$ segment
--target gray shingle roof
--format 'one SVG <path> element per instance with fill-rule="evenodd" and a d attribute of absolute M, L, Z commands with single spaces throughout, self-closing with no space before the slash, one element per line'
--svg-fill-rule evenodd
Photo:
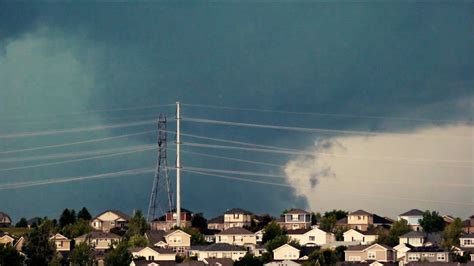
<path fill-rule="evenodd" d="M 164 235 L 165 236 L 167 233 L 165 231 L 161 230 L 156 230 L 158 231 L 149 231 L 145 233 L 146 238 L 148 239 L 150 244 L 153 245 L 161 241 L 165 241 Z"/>
<path fill-rule="evenodd" d="M 301 209 L 297 209 L 295 208 L 293 209 L 288 210 L 290 211 L 285 212 L 285 214 L 310 214 L 306 211 Z"/>
<path fill-rule="evenodd" d="M 366 211 L 360 209 L 360 210 L 355 211 L 349 214 L 350 215 L 369 215 L 371 216 L 372 214 Z"/>
<path fill-rule="evenodd" d="M 252 214 L 252 213 L 246 210 L 239 208 L 233 208 L 228 210 L 224 213 L 227 214 Z"/>
<path fill-rule="evenodd" d="M 244 228 L 238 227 L 231 227 L 217 234 L 218 235 L 253 235 L 254 233 Z"/>
<path fill-rule="evenodd" d="M 404 213 L 398 215 L 401 216 L 422 216 L 424 212 L 418 209 L 413 209 L 411 210 L 410 210 Z"/>
<path fill-rule="evenodd" d="M 171 249 L 162 248 L 150 246 L 147 247 L 150 248 L 155 251 L 161 254 L 175 254 L 175 252 Z M 135 247 L 128 250 L 131 252 L 138 252 L 144 249 L 146 247 Z"/>
<path fill-rule="evenodd" d="M 209 220 L 208 223 L 208 224 L 212 223 L 210 224 L 215 223 L 224 223 L 224 216 L 222 215 L 220 216 L 218 216 Z"/>
<path fill-rule="evenodd" d="M 204 251 L 245 251 L 245 248 L 228 244 L 226 243 L 217 243 L 210 245 L 202 249 Z"/>
<path fill-rule="evenodd" d="M 401 236 L 402 237 L 427 237 L 427 234 L 425 232 L 419 231 L 411 231 Z"/>

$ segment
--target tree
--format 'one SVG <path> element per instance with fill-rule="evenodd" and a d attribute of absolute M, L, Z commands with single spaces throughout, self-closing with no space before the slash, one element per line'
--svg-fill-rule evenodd
<path fill-rule="evenodd" d="M 267 251 L 268 252 L 272 254 L 272 251 L 277 248 L 289 242 L 289 237 L 286 235 L 280 235 L 266 242 L 265 247 Z"/>
<path fill-rule="evenodd" d="M 246 254 L 246 255 L 239 260 L 234 263 L 233 265 L 236 266 L 263 266 L 263 262 L 251 254 L 249 253 Z"/>
<path fill-rule="evenodd" d="M 0 244 L 0 265 L 18 266 L 23 265 L 24 258 L 21 255 L 12 245 L 8 244 Z"/>
<path fill-rule="evenodd" d="M 200 230 L 206 229 L 207 227 L 207 221 L 204 217 L 202 213 L 197 213 L 195 214 L 194 214 L 191 220 L 192 227 L 197 228 Z"/>
<path fill-rule="evenodd" d="M 319 220 L 320 220 L 322 216 L 321 215 L 319 212 L 317 213 L 312 212 L 311 215 L 311 225 L 316 225 L 318 221 Z"/>
<path fill-rule="evenodd" d="M 88 221 L 82 219 L 78 219 L 76 223 L 67 225 L 66 226 L 62 228 L 61 232 L 62 234 L 70 239 L 73 239 L 79 236 L 83 235 L 92 231 L 92 227 L 90 226 Z"/>
<path fill-rule="evenodd" d="M 325 211 L 324 217 L 328 217 L 333 216 L 337 219 L 335 220 L 339 220 L 346 217 L 348 214 L 348 212 L 343 210 L 339 210 L 333 209 L 332 211 L 326 212 Z"/>
<path fill-rule="evenodd" d="M 413 230 L 406 220 L 402 219 L 401 220 L 394 222 L 392 226 L 388 232 L 381 229 L 378 233 L 377 243 L 384 244 L 391 246 L 396 246 L 399 242 L 399 238 L 400 236 L 409 232 Z"/>
<path fill-rule="evenodd" d="M 455 245 L 459 245 L 459 239 L 461 236 L 463 232 L 463 223 L 461 219 L 460 218 L 456 218 L 453 222 L 444 229 L 443 233 L 443 237 L 442 246 L 449 249 L 453 246 Z"/>
<path fill-rule="evenodd" d="M 77 217 L 77 219 L 82 219 L 88 221 L 92 219 L 91 215 L 88 210 L 84 207 L 78 212 Z"/>
<path fill-rule="evenodd" d="M 20 228 L 24 228 L 28 227 L 28 223 L 26 219 L 27 218 L 22 217 L 24 218 L 22 218 L 16 223 L 15 227 Z"/>
<path fill-rule="evenodd" d="M 336 252 L 330 249 L 326 249 L 322 250 L 316 250 L 309 255 L 309 264 L 312 265 L 317 265 L 319 262 L 319 265 L 336 265 L 338 258 Z"/>
<path fill-rule="evenodd" d="M 130 220 L 128 224 L 128 228 L 126 234 L 128 238 L 134 235 L 142 235 L 149 229 L 149 225 L 146 219 L 143 215 L 141 211 L 142 210 L 136 210 L 133 216 Z"/>
<path fill-rule="evenodd" d="M 282 228 L 276 222 L 272 221 L 264 227 L 264 233 L 262 239 L 262 241 L 264 244 L 269 241 L 274 239 L 275 238 L 284 234 L 284 232 Z"/>
<path fill-rule="evenodd" d="M 195 228 L 185 227 L 187 228 L 181 228 L 182 231 L 190 235 L 191 235 L 191 245 L 203 245 L 207 244 L 203 234 L 199 232 L 199 230 Z"/>
<path fill-rule="evenodd" d="M 53 259 L 55 252 L 55 248 L 54 243 L 49 241 L 50 229 L 51 229 L 48 223 L 43 222 L 40 226 L 32 230 L 28 235 L 28 239 L 24 248 L 24 252 L 27 257 L 26 265 L 43 266 L 47 266 L 49 262 Z"/>
<path fill-rule="evenodd" d="M 336 216 L 332 215 L 328 216 L 323 216 L 320 220 L 320 229 L 325 230 L 323 231 L 331 232 L 333 231 L 337 222 L 337 220 Z"/>
<path fill-rule="evenodd" d="M 428 210 L 424 212 L 423 217 L 419 222 L 422 227 L 424 232 L 428 233 L 437 232 L 443 231 L 444 227 L 444 219 L 435 211 L 430 212 L 429 210 Z"/>
<path fill-rule="evenodd" d="M 70 256 L 70 259 L 73 265 L 81 266 L 85 266 L 92 265 L 93 261 L 93 248 L 86 243 L 87 242 L 83 242 L 77 245 L 76 245 L 72 252 Z"/>
<path fill-rule="evenodd" d="M 122 241 L 114 248 L 107 253 L 104 261 L 106 266 L 129 266 L 132 260 L 132 255 L 128 249 L 129 247 L 127 242 L 126 241 Z"/>
<path fill-rule="evenodd" d="M 59 222 L 59 226 L 62 228 L 67 225 L 75 223 L 76 219 L 75 212 L 74 210 L 70 210 L 67 208 L 65 209 L 64 209 L 60 217 Z"/>
<path fill-rule="evenodd" d="M 132 235 L 128 241 L 129 246 L 132 247 L 146 247 L 149 243 L 148 239 L 145 236 L 141 235 L 134 235 L 133 237 Z"/>

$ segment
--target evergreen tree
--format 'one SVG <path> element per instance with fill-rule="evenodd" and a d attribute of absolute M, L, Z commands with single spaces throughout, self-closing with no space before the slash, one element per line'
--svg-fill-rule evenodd
<path fill-rule="evenodd" d="M 59 226 L 62 228 L 70 224 L 74 224 L 76 220 L 75 212 L 74 210 L 70 210 L 66 208 L 62 213 L 59 220 Z"/>
<path fill-rule="evenodd" d="M 442 243 L 443 247 L 447 248 L 448 249 L 455 245 L 459 245 L 459 239 L 462 235 L 463 231 L 463 223 L 461 219 L 460 218 L 456 218 L 453 222 L 444 229 L 443 234 L 443 239 Z"/>
<path fill-rule="evenodd" d="M 128 238 L 135 235 L 142 235 L 149 229 L 149 225 L 142 213 L 141 210 L 136 210 L 133 216 L 130 220 L 128 224 L 128 228 L 126 234 Z"/>
<path fill-rule="evenodd" d="M 49 240 L 51 232 L 51 227 L 49 223 L 43 222 L 40 226 L 32 230 L 28 235 L 26 244 L 24 248 L 24 252 L 27 257 L 26 265 L 37 266 L 47 266 L 49 262 L 53 259 L 55 252 L 55 248 L 54 243 L 50 242 Z"/>
<path fill-rule="evenodd" d="M 443 231 L 444 227 L 444 221 L 442 217 L 435 211 L 430 212 L 429 210 L 428 210 L 424 212 L 423 217 L 419 222 L 422 227 L 424 232 L 428 233 L 437 232 Z"/>
<path fill-rule="evenodd" d="M 87 242 L 82 242 L 74 247 L 73 251 L 71 252 L 70 259 L 73 265 L 78 266 L 86 266 L 93 265 L 93 248 L 86 243 Z"/>
<path fill-rule="evenodd" d="M 126 241 L 122 241 L 114 248 L 107 253 L 105 257 L 105 261 L 104 261 L 106 266 L 129 266 L 132 260 L 132 255 L 128 249 L 129 247 L 127 242 Z"/>
<path fill-rule="evenodd" d="M 264 244 L 269 241 L 275 238 L 284 234 L 284 232 L 280 225 L 279 226 L 276 222 L 272 221 L 264 227 L 264 232 L 263 236 L 262 241 Z"/>
<path fill-rule="evenodd" d="M 16 223 L 15 227 L 20 228 L 24 228 L 28 227 L 28 223 L 26 219 L 27 218 L 22 217 L 24 218 L 22 218 Z"/>
<path fill-rule="evenodd" d="M 91 215 L 88 210 L 84 207 L 78 212 L 77 217 L 77 219 L 82 219 L 88 221 L 92 219 Z"/>
<path fill-rule="evenodd" d="M 17 266 L 22 266 L 23 264 L 24 259 L 21 255 L 12 245 L 6 244 L 0 244 L 0 265 Z"/>
<path fill-rule="evenodd" d="M 206 229 L 207 227 L 207 221 L 204 217 L 202 213 L 197 213 L 195 214 L 194 214 L 191 221 L 192 227 L 196 228 L 200 230 Z"/>

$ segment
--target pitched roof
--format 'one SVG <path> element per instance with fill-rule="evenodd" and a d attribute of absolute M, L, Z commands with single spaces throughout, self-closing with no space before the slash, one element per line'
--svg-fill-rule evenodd
<path fill-rule="evenodd" d="M 133 263 L 137 266 L 145 266 L 154 265 L 151 263 L 154 263 L 160 266 L 174 266 L 178 264 L 174 261 L 152 261 L 141 259 L 139 260 L 133 260 Z"/>
<path fill-rule="evenodd" d="M 0 220 L 3 220 L 7 218 L 11 223 L 11 219 L 9 215 L 3 212 L 0 212 Z"/>
<path fill-rule="evenodd" d="M 371 229 L 366 231 L 362 231 L 358 229 L 351 229 L 347 231 L 346 232 L 350 231 L 351 230 L 353 230 L 363 235 L 367 236 L 378 235 L 378 233 L 376 229 L 374 228 Z"/>
<path fill-rule="evenodd" d="M 228 210 L 224 213 L 227 214 L 252 214 L 252 213 L 246 210 L 239 208 L 233 208 Z"/>
<path fill-rule="evenodd" d="M 418 209 L 412 209 L 408 211 L 401 214 L 398 215 L 400 216 L 421 216 L 425 213 L 424 212 Z"/>
<path fill-rule="evenodd" d="M 224 216 L 222 215 L 220 216 L 218 216 L 209 220 L 208 223 L 208 224 L 213 223 L 224 223 Z"/>
<path fill-rule="evenodd" d="M 166 233 L 165 237 L 174 233 L 178 232 L 178 231 L 191 237 L 191 235 L 187 233 L 180 229 L 174 229 L 176 230 L 171 230 Z"/>
<path fill-rule="evenodd" d="M 372 216 L 372 214 L 366 211 L 360 209 L 360 210 L 355 211 L 351 213 L 348 214 L 350 215 L 368 215 Z"/>
<path fill-rule="evenodd" d="M 234 262 L 231 258 L 205 258 L 204 261 L 207 262 L 207 265 L 212 266 L 231 266 L 235 263 Z"/>
<path fill-rule="evenodd" d="M 120 239 L 120 236 L 116 235 L 116 234 L 99 231 L 92 231 L 89 233 L 87 233 L 76 238 L 76 239 L 79 238 L 79 239 L 86 238 L 94 239 L 105 238 L 109 239 L 111 238 L 116 239 Z"/>
<path fill-rule="evenodd" d="M 145 233 L 145 237 L 148 239 L 150 244 L 153 245 L 154 245 L 159 242 L 162 241 L 164 242 L 165 240 L 164 236 L 166 235 L 166 232 L 162 230 L 159 230 L 155 231 L 148 231 Z"/>
<path fill-rule="evenodd" d="M 468 234 L 464 234 L 459 238 L 474 238 L 474 233 L 469 233 Z"/>
<path fill-rule="evenodd" d="M 284 213 L 287 214 L 310 214 L 306 211 L 301 209 L 300 209 L 295 208 L 291 209 Z"/>
<path fill-rule="evenodd" d="M 100 216 L 108 212 L 111 212 L 122 218 L 127 221 L 130 220 L 131 217 L 128 215 L 118 210 L 106 210 L 99 214 L 95 217 L 92 219 L 96 219 Z"/>
<path fill-rule="evenodd" d="M 288 230 L 287 233 L 289 235 L 299 235 L 304 234 L 312 230 L 311 228 L 306 228 L 308 229 L 300 229 Z"/>
<path fill-rule="evenodd" d="M 254 233 L 244 228 L 238 227 L 231 227 L 219 233 L 216 234 L 219 235 L 254 235 Z"/>
<path fill-rule="evenodd" d="M 374 214 L 373 215 L 373 223 L 376 224 L 393 224 L 394 221 L 388 218 L 379 216 L 380 215 Z"/>
<path fill-rule="evenodd" d="M 421 247 L 414 247 L 409 251 L 407 252 L 448 252 L 442 248 L 441 248 L 437 246 L 423 246 Z"/>
<path fill-rule="evenodd" d="M 363 251 L 373 246 L 380 246 L 386 249 L 390 250 L 394 249 L 393 248 L 387 245 L 383 244 L 375 243 L 376 244 L 367 245 L 363 245 L 349 246 L 347 249 L 347 251 Z"/>
<path fill-rule="evenodd" d="M 139 252 L 144 249 L 147 248 L 149 248 L 161 254 L 175 254 L 175 253 L 172 249 L 162 248 L 152 246 L 148 246 L 146 247 L 138 247 L 130 248 L 129 251 L 132 252 Z"/>
<path fill-rule="evenodd" d="M 183 208 L 181 208 L 181 212 L 183 213 L 183 212 L 192 214 L 193 212 L 187 209 Z M 173 213 L 177 211 L 177 208 L 174 208 L 169 211 L 168 212 L 169 214 L 170 212 Z"/>
<path fill-rule="evenodd" d="M 419 231 L 411 231 L 405 234 L 400 236 L 401 237 L 405 238 L 418 237 L 427 237 L 427 234 L 425 232 Z"/>
<path fill-rule="evenodd" d="M 246 249 L 242 247 L 228 244 L 226 243 L 214 243 L 214 244 L 207 246 L 202 249 L 202 251 L 246 251 Z"/>

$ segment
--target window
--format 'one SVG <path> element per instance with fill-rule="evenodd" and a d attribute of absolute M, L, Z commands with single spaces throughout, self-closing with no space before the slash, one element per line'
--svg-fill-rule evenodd
<path fill-rule="evenodd" d="M 416 253 L 408 253 L 408 260 L 411 261 L 418 261 L 420 258 L 420 254 Z"/>
<path fill-rule="evenodd" d="M 368 259 L 376 259 L 376 252 L 368 252 Z"/>
<path fill-rule="evenodd" d="M 154 256 L 148 256 L 148 260 L 153 261 L 154 260 Z"/>
<path fill-rule="evenodd" d="M 309 241 L 315 241 L 315 236 L 309 236 Z"/>
<path fill-rule="evenodd" d="M 358 220 L 362 220 L 362 217 L 360 216 L 358 216 Z"/>
<path fill-rule="evenodd" d="M 239 218 L 239 214 L 234 214 L 234 219 L 238 219 Z"/>
<path fill-rule="evenodd" d="M 437 256 L 437 260 L 440 261 L 445 261 L 446 259 L 445 253 L 438 253 Z"/>

